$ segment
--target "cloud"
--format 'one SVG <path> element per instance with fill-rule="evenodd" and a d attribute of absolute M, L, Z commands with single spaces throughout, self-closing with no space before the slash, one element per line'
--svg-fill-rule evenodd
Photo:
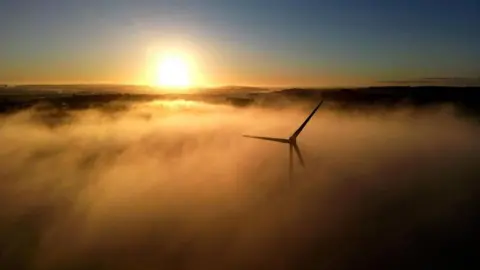
<path fill-rule="evenodd" d="M 0 200 L 2 211 L 0 215 L 0 264 L 11 269 L 155 269 L 295 269 L 309 267 L 343 269 L 366 267 L 389 268 L 398 264 L 445 265 L 447 257 L 456 263 L 456 254 L 436 258 L 435 253 L 452 249 L 451 242 L 466 255 L 471 250 L 464 243 L 469 237 L 478 199 L 479 127 L 455 118 L 443 109 L 419 111 L 400 110 L 386 115 L 349 115 L 321 109 L 299 137 L 299 144 L 306 156 L 307 168 L 302 171 L 297 165 L 294 183 L 288 182 L 288 149 L 283 145 L 241 138 L 242 133 L 264 135 L 289 136 L 311 109 L 303 104 L 291 104 L 283 109 L 243 108 L 184 101 L 157 101 L 136 104 L 115 113 L 93 110 L 71 112 L 55 125 L 48 124 L 50 115 L 36 111 L 26 111 L 0 118 L 0 177 L 1 181 Z"/>

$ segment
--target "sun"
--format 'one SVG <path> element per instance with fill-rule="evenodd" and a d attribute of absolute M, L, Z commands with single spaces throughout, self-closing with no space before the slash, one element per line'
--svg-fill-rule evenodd
<path fill-rule="evenodd" d="M 191 71 L 190 64 L 186 57 L 178 53 L 170 53 L 164 55 L 158 59 L 156 70 L 155 79 L 155 85 L 163 87 L 172 88 L 187 88 L 192 86 Z"/>

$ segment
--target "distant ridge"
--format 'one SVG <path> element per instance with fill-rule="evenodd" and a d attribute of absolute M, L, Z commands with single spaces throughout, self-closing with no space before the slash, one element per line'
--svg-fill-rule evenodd
<path fill-rule="evenodd" d="M 400 86 L 389 87 L 381 86 L 361 88 L 326 89 L 298 88 L 291 88 L 279 90 L 273 90 L 265 88 L 254 87 L 232 86 L 200 89 L 189 93 L 161 92 L 147 87 L 131 88 L 124 86 L 99 89 L 95 87 L 89 88 L 85 86 L 69 88 L 49 88 L 45 86 L 30 87 L 16 86 L 5 88 L 0 88 L 0 111 L 6 112 L 33 106 L 39 102 L 57 104 L 66 104 L 70 107 L 81 108 L 91 106 L 88 104 L 102 104 L 114 101 L 131 102 L 161 99 L 182 99 L 231 104 L 235 106 L 248 106 L 252 105 L 265 106 L 287 106 L 293 101 L 305 101 L 310 102 L 322 99 L 329 101 L 329 105 L 340 109 L 395 108 L 406 105 L 417 108 L 428 106 L 444 104 L 450 104 L 469 114 L 480 116 L 480 87 L 416 86 L 418 87 Z"/>
<path fill-rule="evenodd" d="M 268 92 L 272 90 L 268 88 L 257 87 L 241 86 L 220 86 L 222 87 L 203 88 L 199 89 L 199 92 L 207 94 L 246 94 L 251 93 Z"/>

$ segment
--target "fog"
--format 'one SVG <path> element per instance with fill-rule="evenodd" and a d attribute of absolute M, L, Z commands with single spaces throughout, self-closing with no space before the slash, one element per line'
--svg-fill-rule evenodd
<path fill-rule="evenodd" d="M 249 107 L 243 108 L 180 100 L 137 103 L 118 111 L 98 110 L 71 111 L 68 115 L 56 116 L 45 111 L 31 110 L 0 117 L 0 269 L 294 269 L 423 268 L 431 266 L 454 266 L 466 262 L 475 252 L 471 235 L 478 219 L 479 193 L 480 128 L 477 124 L 456 118 L 449 107 L 415 110 L 407 108 L 386 113 L 340 113 L 328 104 L 320 109 L 298 138 L 298 143 L 305 156 L 306 168 L 302 169 L 296 161 L 293 181 L 288 180 L 288 146 L 281 144 L 244 138 L 242 134 L 288 137 L 310 112 L 313 104 L 293 103 L 280 108 Z"/>

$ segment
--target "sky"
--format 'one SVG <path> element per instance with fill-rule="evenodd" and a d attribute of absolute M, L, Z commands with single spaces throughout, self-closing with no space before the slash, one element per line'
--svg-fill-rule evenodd
<path fill-rule="evenodd" d="M 398 84 L 432 79 L 460 82 L 464 79 L 472 82 L 480 79 L 480 2 L 476 0 L 392 0 L 388 1 L 358 0 L 298 0 L 294 1 L 174 0 L 87 0 L 83 1 L 65 0 L 0 0 L 0 82 L 16 84 L 27 83 L 96 83 L 149 84 L 148 76 L 156 53 L 171 50 L 181 51 L 192 59 L 192 68 L 195 72 L 196 84 L 208 86 L 233 85 L 266 86 L 315 86 L 319 87 L 376 85 L 387 82 Z"/>

